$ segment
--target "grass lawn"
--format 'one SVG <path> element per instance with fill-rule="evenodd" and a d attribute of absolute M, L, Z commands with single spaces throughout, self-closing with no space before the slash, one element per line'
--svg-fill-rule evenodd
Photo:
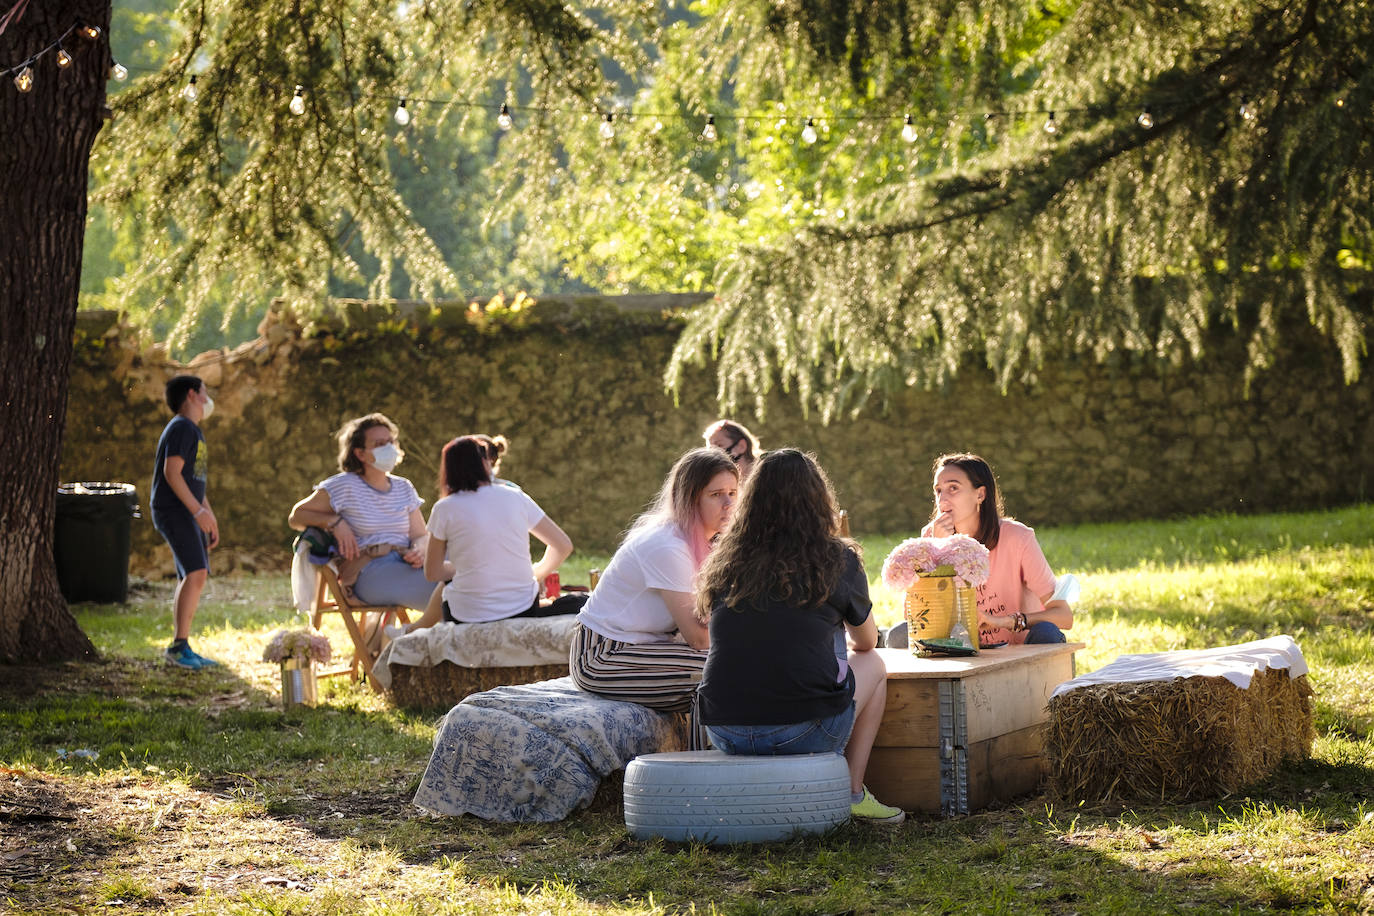
<path fill-rule="evenodd" d="M 270 632 L 295 622 L 285 575 L 210 580 L 192 643 L 225 667 L 200 674 L 169 668 L 158 661 L 170 627 L 170 583 L 137 583 L 128 605 L 76 607 L 78 619 L 104 655 L 97 664 L 0 668 L 0 912 L 628 914 L 633 913 L 1218 913 L 1223 912 L 1374 913 L 1374 504 L 1321 513 L 1084 526 L 1039 532 L 1053 567 L 1078 574 L 1084 588 L 1071 638 L 1088 643 L 1077 659 L 1080 672 L 1100 667 L 1122 653 L 1216 646 L 1285 633 L 1297 639 L 1312 670 L 1318 737 L 1311 760 L 1293 763 L 1241 795 L 1184 806 L 1099 807 L 1039 796 L 956 820 L 914 816 L 896 830 L 851 823 L 829 835 L 771 845 L 717 848 L 631 840 L 624 829 L 617 791 L 609 787 L 591 808 L 555 825 L 507 825 L 425 816 L 409 804 L 434 737 L 434 715 L 394 710 L 368 691 L 342 680 L 322 685 L 320 707 L 282 712 L 278 669 L 259 660 Z M 871 574 L 901 536 L 863 538 Z M 561 572 L 564 583 L 583 582 L 606 558 L 580 557 Z M 899 598 L 874 585 L 878 619 L 886 625 L 900 618 Z M 325 625 L 337 652 L 349 644 L 339 622 Z"/>

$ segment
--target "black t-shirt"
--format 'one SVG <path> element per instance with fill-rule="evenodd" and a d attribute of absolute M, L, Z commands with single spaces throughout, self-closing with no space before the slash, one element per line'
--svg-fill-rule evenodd
<path fill-rule="evenodd" d="M 846 567 L 830 596 L 819 607 L 801 608 L 770 600 L 765 606 L 732 609 L 717 601 L 712 610 L 710 625 L 710 649 L 699 691 L 701 718 L 705 725 L 787 725 L 843 713 L 851 698 L 840 672 L 836 638 L 843 639 L 843 622 L 859 626 L 871 613 L 867 579 L 857 555 L 847 550 Z"/>
<path fill-rule="evenodd" d="M 158 442 L 152 483 L 150 504 L 155 509 L 172 509 L 184 506 L 164 477 L 165 460 L 171 456 L 183 457 L 182 475 L 196 501 L 203 502 L 207 483 L 207 454 L 204 436 L 198 425 L 184 416 L 178 415 L 171 420 L 164 429 Z"/>

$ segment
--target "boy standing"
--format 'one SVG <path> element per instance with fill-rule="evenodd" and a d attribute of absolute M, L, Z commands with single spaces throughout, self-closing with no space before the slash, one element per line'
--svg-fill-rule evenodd
<path fill-rule="evenodd" d="M 189 634 L 203 588 L 208 578 L 208 549 L 216 546 L 219 540 L 217 520 L 206 498 L 207 470 L 207 448 L 199 423 L 211 414 L 214 404 L 200 377 L 180 374 L 166 383 L 165 399 L 175 415 L 163 430 L 157 448 L 150 500 L 153 524 L 172 549 L 178 577 L 174 601 L 174 639 L 163 655 L 170 664 L 194 670 L 219 664 L 196 654 L 189 646 Z"/>

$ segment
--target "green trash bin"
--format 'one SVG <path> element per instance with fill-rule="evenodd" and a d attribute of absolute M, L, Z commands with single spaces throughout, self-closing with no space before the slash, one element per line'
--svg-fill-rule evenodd
<path fill-rule="evenodd" d="M 64 483 L 58 486 L 54 540 L 54 558 L 61 592 L 68 602 L 126 602 L 128 594 L 131 521 L 138 513 L 136 489 L 133 484 L 104 482 Z"/>

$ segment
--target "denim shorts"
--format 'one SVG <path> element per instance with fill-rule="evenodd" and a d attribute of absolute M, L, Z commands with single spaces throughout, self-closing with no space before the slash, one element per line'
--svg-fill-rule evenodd
<path fill-rule="evenodd" d="M 808 754 L 829 752 L 843 753 L 853 727 L 855 714 L 854 705 L 851 700 L 848 707 L 842 712 L 833 716 L 800 723 L 783 725 L 710 725 L 706 729 L 713 745 L 726 754 L 759 756 Z"/>

